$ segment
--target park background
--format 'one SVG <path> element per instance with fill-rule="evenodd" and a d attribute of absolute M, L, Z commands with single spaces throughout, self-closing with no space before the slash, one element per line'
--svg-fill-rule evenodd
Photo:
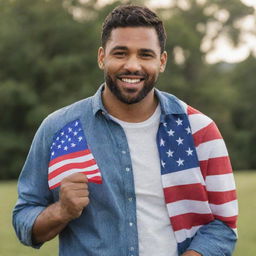
<path fill-rule="evenodd" d="M 240 214 L 239 224 L 240 238 L 235 255 L 251 256 L 255 255 L 256 229 L 253 221 L 256 211 L 255 189 L 256 179 L 256 120 L 254 110 L 256 91 L 255 75 L 256 69 L 256 7 L 245 1 L 235 0 L 196 0 L 138 1 L 44 0 L 0 0 L 0 203 L 0 256 L 23 255 L 57 255 L 56 240 L 47 244 L 39 251 L 21 246 L 16 238 L 11 225 L 11 211 L 16 201 L 16 181 L 23 165 L 35 132 L 42 121 L 47 115 L 57 109 L 94 94 L 98 87 L 103 81 L 103 75 L 97 66 L 97 50 L 100 45 L 100 35 L 101 25 L 107 13 L 120 3 L 144 4 L 154 9 L 164 21 L 168 37 L 166 48 L 169 56 L 165 73 L 161 75 L 157 87 L 162 90 L 168 91 L 209 116 L 216 122 L 226 142 L 234 169 L 238 190 Z"/>

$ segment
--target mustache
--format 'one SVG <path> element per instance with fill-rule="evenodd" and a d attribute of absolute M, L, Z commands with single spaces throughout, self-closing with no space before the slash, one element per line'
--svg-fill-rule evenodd
<path fill-rule="evenodd" d="M 140 76 L 144 78 L 145 79 L 149 78 L 148 77 L 148 74 L 144 72 L 137 71 L 135 72 L 125 71 L 127 72 L 121 72 L 117 74 L 116 73 L 116 77 L 125 76 Z"/>

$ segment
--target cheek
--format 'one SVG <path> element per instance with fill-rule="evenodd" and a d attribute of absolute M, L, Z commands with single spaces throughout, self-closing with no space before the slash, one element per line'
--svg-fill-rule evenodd
<path fill-rule="evenodd" d="M 116 62 L 112 62 L 108 61 L 109 62 L 104 63 L 104 72 L 112 76 L 116 74 L 119 70 L 119 66 Z"/>
<path fill-rule="evenodd" d="M 153 76 L 157 76 L 159 74 L 160 70 L 160 65 L 156 64 L 151 63 L 153 64 L 149 65 L 148 64 L 145 70 L 149 75 Z"/>

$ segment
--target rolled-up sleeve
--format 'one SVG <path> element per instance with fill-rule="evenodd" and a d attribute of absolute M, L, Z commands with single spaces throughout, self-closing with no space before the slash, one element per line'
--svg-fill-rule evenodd
<path fill-rule="evenodd" d="M 237 241 L 237 237 L 236 233 L 225 224 L 221 221 L 215 220 L 210 223 L 201 227 L 197 232 L 190 245 L 186 250 L 193 250 L 199 253 L 204 256 L 231 256 L 235 247 L 236 241 Z"/>
<path fill-rule="evenodd" d="M 207 138 L 211 138 L 212 140 L 202 144 L 199 154 L 200 166 L 205 179 L 205 186 L 208 197 L 209 206 L 215 220 L 206 225 L 202 226 L 197 232 L 190 245 L 187 250 L 194 250 L 205 256 L 231 256 L 237 240 L 237 234 L 236 225 L 238 213 L 238 206 L 236 192 L 236 188 L 232 168 L 225 143 L 215 123 L 211 122 L 205 130 L 203 141 L 207 141 Z"/>
<path fill-rule="evenodd" d="M 49 151 L 49 147 L 51 140 L 51 135 L 47 134 L 46 131 L 44 121 L 36 133 L 34 138 L 28 155 L 18 181 L 18 199 L 13 211 L 13 226 L 20 241 L 24 244 L 38 249 L 42 244 L 33 245 L 32 236 L 32 229 L 35 221 L 38 216 L 49 204 L 53 203 L 53 200 L 51 192 L 48 187 L 48 173 Z"/>

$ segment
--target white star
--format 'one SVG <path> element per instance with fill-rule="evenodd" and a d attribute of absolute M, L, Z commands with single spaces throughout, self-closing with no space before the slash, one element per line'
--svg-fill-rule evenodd
<path fill-rule="evenodd" d="M 175 130 L 174 132 L 171 128 L 168 132 L 167 130 L 168 135 L 170 136 L 174 136 Z"/>
<path fill-rule="evenodd" d="M 73 133 L 74 135 L 75 136 L 79 133 L 76 131 Z"/>
<path fill-rule="evenodd" d="M 173 157 L 174 151 L 172 151 L 170 149 L 165 153 L 169 156 L 167 157 Z"/>
<path fill-rule="evenodd" d="M 183 144 L 183 140 L 185 139 L 181 139 L 180 136 L 178 140 L 176 140 L 178 144 L 179 145 Z"/>
<path fill-rule="evenodd" d="M 64 136 L 65 133 L 63 132 L 61 132 L 61 136 Z"/>
<path fill-rule="evenodd" d="M 184 165 L 183 162 L 185 161 L 179 158 L 179 160 L 175 162 L 179 163 L 178 164 L 178 166 Z"/>
<path fill-rule="evenodd" d="M 58 145 L 58 149 L 62 148 L 61 147 L 61 145 Z"/>
<path fill-rule="evenodd" d="M 79 141 L 79 142 L 83 139 L 81 135 L 78 139 Z"/>
<path fill-rule="evenodd" d="M 69 133 L 72 132 L 72 128 L 69 127 L 68 130 Z"/>
<path fill-rule="evenodd" d="M 56 138 L 57 142 L 60 138 L 58 137 Z"/>
<path fill-rule="evenodd" d="M 160 142 L 160 146 L 165 146 L 165 141 L 161 138 Z"/>
<path fill-rule="evenodd" d="M 161 164 L 164 169 L 166 164 L 163 160 L 162 161 L 161 159 Z"/>
<path fill-rule="evenodd" d="M 71 147 L 75 147 L 77 145 L 75 143 L 71 143 Z"/>
<path fill-rule="evenodd" d="M 185 130 L 187 131 L 187 134 L 190 134 L 191 132 L 190 126 L 189 128 L 188 126 Z"/>
<path fill-rule="evenodd" d="M 167 123 L 166 122 L 162 124 L 164 125 L 162 126 L 167 127 Z"/>
<path fill-rule="evenodd" d="M 75 128 L 78 124 L 78 121 L 76 121 L 75 126 Z"/>
<path fill-rule="evenodd" d="M 190 149 L 190 146 L 187 151 L 186 149 L 186 151 L 189 157 L 190 154 L 192 157 L 193 153 L 192 155 L 193 151 L 193 150 Z"/>
<path fill-rule="evenodd" d="M 176 122 L 178 126 L 183 124 L 181 123 L 183 122 L 179 117 L 176 121 Z"/>
<path fill-rule="evenodd" d="M 65 141 L 63 140 L 61 140 L 62 145 Z"/>
<path fill-rule="evenodd" d="M 65 145 L 64 150 L 67 151 L 68 149 L 67 145 L 66 147 Z"/>
<path fill-rule="evenodd" d="M 72 139 L 70 138 L 68 139 L 69 143 Z"/>
<path fill-rule="evenodd" d="M 53 141 L 52 146 L 55 146 L 56 143 L 54 142 Z"/>
<path fill-rule="evenodd" d="M 54 150 L 51 154 L 53 157 L 55 154 Z"/>

